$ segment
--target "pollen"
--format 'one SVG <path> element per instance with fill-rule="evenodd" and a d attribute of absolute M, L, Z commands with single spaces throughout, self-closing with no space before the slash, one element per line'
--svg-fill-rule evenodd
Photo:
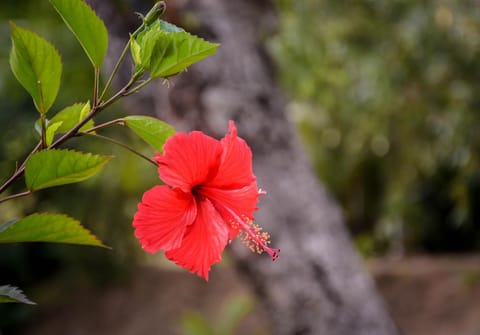
<path fill-rule="evenodd" d="M 240 238 L 244 244 L 254 253 L 261 254 L 264 252 L 268 253 L 271 257 L 274 262 L 279 256 L 280 249 L 274 249 L 269 247 L 270 241 L 270 233 L 263 231 L 263 228 L 256 224 L 254 224 L 252 220 L 242 215 L 240 223 L 233 219 L 231 224 L 233 228 L 240 229 L 241 233 Z"/>
<path fill-rule="evenodd" d="M 242 234 L 240 237 L 242 241 L 251 251 L 256 253 L 261 254 L 265 251 L 263 247 L 270 244 L 270 237 L 269 233 L 262 231 L 264 229 L 250 221 L 247 222 L 251 234 L 244 230 L 243 229 Z"/>
<path fill-rule="evenodd" d="M 253 223 L 253 221 L 248 217 L 244 215 L 239 216 L 233 211 L 227 207 L 223 208 L 232 216 L 228 222 L 232 229 L 239 230 L 241 233 L 240 238 L 245 245 L 253 252 L 256 253 L 261 254 L 265 252 L 271 256 L 273 262 L 279 257 L 280 249 L 275 248 L 271 248 L 268 246 L 270 243 L 270 237 L 269 233 L 265 232 L 261 227 Z"/>

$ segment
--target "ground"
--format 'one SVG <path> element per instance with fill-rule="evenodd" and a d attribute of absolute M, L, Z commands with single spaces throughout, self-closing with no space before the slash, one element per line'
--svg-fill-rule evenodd
<path fill-rule="evenodd" d="M 198 277 L 177 269 L 149 266 L 141 266 L 130 281 L 104 289 L 89 290 L 73 295 L 68 304 L 60 304 L 44 312 L 41 319 L 24 335 L 52 335 L 59 334 L 80 335 L 111 334 L 120 335 L 183 334 L 180 321 L 188 310 L 197 310 L 213 323 L 220 317 L 225 302 L 240 296 L 251 295 L 249 288 L 235 273 L 229 265 L 218 267 L 212 272 L 208 283 Z M 411 335 L 449 335 L 453 334 L 472 335 L 480 335 L 480 256 L 446 256 L 442 257 L 418 256 L 395 260 L 386 258 L 371 260 L 366 263 L 367 268 L 371 271 L 394 319 L 403 333 Z M 256 308 L 242 322 L 236 334 L 265 334 L 268 328 L 261 305 L 257 304 Z"/>
<path fill-rule="evenodd" d="M 376 279 L 378 287 L 383 296 L 394 319 L 405 334 L 418 335 L 451 335 L 455 334 L 468 335 L 480 335 L 480 268 L 480 256 L 476 256 L 411 257 L 399 260 L 379 259 L 370 262 L 369 266 Z"/>

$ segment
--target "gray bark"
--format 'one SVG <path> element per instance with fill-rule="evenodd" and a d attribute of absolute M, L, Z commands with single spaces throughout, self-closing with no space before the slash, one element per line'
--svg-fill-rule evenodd
<path fill-rule="evenodd" d="M 240 271 L 254 287 L 271 318 L 273 334 L 374 335 L 390 335 L 398 333 L 374 287 L 373 281 L 363 267 L 353 248 L 340 211 L 336 203 L 317 180 L 300 145 L 293 127 L 285 112 L 285 100 L 278 86 L 273 65 L 263 46 L 273 31 L 276 19 L 273 5 L 270 1 L 250 0 L 237 1 L 219 0 L 179 0 L 168 3 L 170 13 L 197 18 L 196 32 L 208 39 L 223 44 L 216 55 L 192 67 L 188 71 L 173 79 L 170 89 L 154 85 L 143 94 L 137 95 L 129 106 L 136 109 L 134 113 L 151 113 L 171 123 L 179 130 L 199 129 L 214 136 L 221 137 L 227 132 L 227 120 L 235 119 L 240 135 L 248 141 L 254 153 L 254 169 L 260 186 L 268 192 L 260 201 L 256 221 L 271 234 L 272 246 L 281 248 L 280 258 L 274 263 L 268 257 L 252 254 L 239 243 L 234 243 L 231 249 Z M 125 19 L 111 14 L 111 1 L 96 1 L 96 8 L 113 25 L 112 33 L 121 32 L 125 37 Z"/>

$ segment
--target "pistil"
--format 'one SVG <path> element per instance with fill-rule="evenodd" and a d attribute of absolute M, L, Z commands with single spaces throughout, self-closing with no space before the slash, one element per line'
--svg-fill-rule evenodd
<path fill-rule="evenodd" d="M 260 254 L 264 252 L 268 253 L 274 262 L 279 256 L 280 250 L 279 248 L 271 248 L 267 246 L 270 244 L 270 237 L 269 233 L 263 231 L 261 227 L 253 223 L 253 221 L 246 217 L 241 217 L 231 210 L 231 209 L 221 206 L 231 215 L 232 219 L 229 223 L 235 228 L 239 228 L 244 233 L 241 238 L 244 244 L 253 252 Z"/>

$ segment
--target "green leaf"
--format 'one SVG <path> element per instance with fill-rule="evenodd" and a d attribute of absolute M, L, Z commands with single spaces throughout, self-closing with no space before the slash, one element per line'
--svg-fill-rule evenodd
<path fill-rule="evenodd" d="M 49 126 L 54 124 L 58 122 L 62 122 L 61 126 L 57 129 L 55 133 L 65 133 L 72 129 L 75 125 L 79 123 L 89 113 L 90 109 L 90 103 L 88 102 L 86 103 L 77 103 L 71 106 L 65 108 L 56 114 L 53 118 L 49 120 Z M 94 120 L 89 120 L 85 125 L 80 128 L 80 132 L 94 127 Z"/>
<path fill-rule="evenodd" d="M 52 143 L 56 132 L 62 124 L 61 120 L 60 122 L 49 123 L 49 126 L 47 127 L 46 134 L 46 142 L 47 146 L 50 146 Z"/>
<path fill-rule="evenodd" d="M 186 31 L 182 28 L 163 20 L 158 20 L 158 22 L 160 30 L 167 32 L 175 32 L 173 33 L 180 32 L 184 32 Z"/>
<path fill-rule="evenodd" d="M 184 70 L 189 66 L 207 57 L 215 52 L 220 45 L 208 42 L 198 37 L 192 35 L 186 32 L 182 29 L 162 20 L 159 20 L 144 29 L 135 39 L 131 36 L 131 48 L 132 56 L 138 70 L 149 70 L 152 78 L 172 76 Z"/>
<path fill-rule="evenodd" d="M 106 55 L 108 44 L 108 33 L 104 23 L 84 1 L 80 0 L 50 0 L 51 3 L 56 10 L 60 15 L 68 27 L 76 37 L 85 51 L 90 60 L 95 67 L 100 67 Z"/>
<path fill-rule="evenodd" d="M 220 44 L 211 43 L 185 32 L 177 33 L 164 33 L 161 37 L 157 39 L 152 51 L 150 58 L 150 66 L 149 70 L 152 78 L 164 77 L 164 78 L 175 75 L 184 70 L 189 66 L 200 61 L 216 52 Z"/>
<path fill-rule="evenodd" d="M 36 34 L 28 30 L 19 27 L 11 22 L 10 24 L 12 31 L 12 48 L 10 54 L 10 64 L 12 71 L 19 82 L 28 92 L 32 97 L 37 110 L 42 114 L 46 113 L 55 101 L 59 89 L 62 69 L 62 65 L 60 56 L 56 49 L 48 42 Z"/>
<path fill-rule="evenodd" d="M 171 136 L 175 134 L 174 128 L 168 124 L 155 118 L 146 116 L 133 115 L 124 118 L 125 123 L 127 127 L 128 127 L 152 147 L 159 152 L 163 152 L 163 146 L 166 140 Z"/>
<path fill-rule="evenodd" d="M 4 231 L 11 225 L 17 222 L 19 220 L 17 219 L 13 219 L 11 220 L 10 220 L 0 225 L 0 233 Z"/>
<path fill-rule="evenodd" d="M 142 66 L 143 60 L 143 55 L 142 48 L 135 38 L 132 35 L 130 38 L 130 48 L 132 56 L 132 57 L 137 68 L 144 68 L 143 64 Z"/>
<path fill-rule="evenodd" d="M 143 31 L 135 38 L 131 35 L 131 49 L 132 57 L 136 66 L 137 70 L 144 70 L 150 68 L 150 61 L 153 49 L 157 40 L 158 40 L 163 33 L 160 29 L 160 27 L 157 22 L 149 26 Z"/>
<path fill-rule="evenodd" d="M 35 303 L 28 299 L 25 295 L 19 288 L 8 285 L 3 285 L 5 286 L 0 286 L 0 303 L 21 303 L 35 305 Z"/>
<path fill-rule="evenodd" d="M 10 224 L 3 232 L 0 228 L 0 243 L 36 242 L 45 242 L 96 246 L 101 247 L 107 247 L 88 230 L 83 227 L 80 222 L 72 218 L 62 214 L 40 213 L 35 213 L 22 219 Z"/>
<path fill-rule="evenodd" d="M 106 156 L 95 155 L 88 153 L 83 153 L 67 150 L 46 150 L 35 153 L 28 159 L 25 170 L 25 179 L 28 189 L 33 191 L 49 187 L 79 182 L 87 179 L 99 172 L 112 157 Z"/>
<path fill-rule="evenodd" d="M 137 70 L 145 70 L 150 68 L 150 61 L 152 53 L 153 48 L 155 45 L 156 41 L 160 38 L 162 34 L 169 31 L 163 29 L 159 19 L 152 24 L 147 26 L 135 37 L 132 34 L 130 37 L 130 47 L 133 59 L 136 66 Z"/>

